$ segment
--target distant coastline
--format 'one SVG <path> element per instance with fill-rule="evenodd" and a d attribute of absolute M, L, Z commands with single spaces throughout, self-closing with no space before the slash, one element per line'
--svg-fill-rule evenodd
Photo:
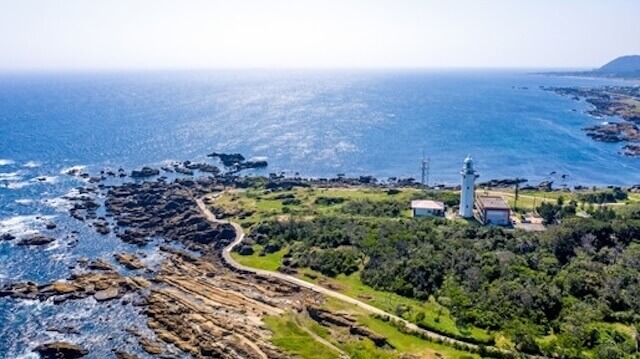
<path fill-rule="evenodd" d="M 587 135 L 597 141 L 616 143 L 626 143 L 622 149 L 622 154 L 631 157 L 640 156 L 640 121 L 640 86 L 606 86 L 597 88 L 565 87 L 556 87 L 542 88 L 546 91 L 552 91 L 562 96 L 570 97 L 576 101 L 584 100 L 594 107 L 585 113 L 598 118 L 614 117 L 616 121 L 606 121 L 597 125 L 588 126 L 583 128 Z"/>
<path fill-rule="evenodd" d="M 563 76 L 572 76 L 598 78 L 620 79 L 631 80 L 640 80 L 640 55 L 630 55 L 619 57 L 596 69 L 584 71 L 569 71 L 547 72 L 540 73 L 544 75 Z"/>

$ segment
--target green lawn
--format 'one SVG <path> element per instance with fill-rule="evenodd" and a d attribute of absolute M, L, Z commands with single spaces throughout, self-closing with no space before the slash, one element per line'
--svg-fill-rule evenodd
<path fill-rule="evenodd" d="M 236 252 L 231 253 L 232 258 L 241 264 L 249 267 L 266 270 L 275 271 L 281 266 L 283 256 L 288 252 L 288 248 L 283 248 L 277 252 L 266 254 L 263 256 L 258 255 L 262 252 L 262 246 L 258 244 L 253 246 L 254 250 L 254 255 L 241 255 Z"/>
<path fill-rule="evenodd" d="M 382 320 L 369 316 L 364 310 L 331 298 L 324 305 L 325 309 L 351 314 L 357 320 L 360 325 L 365 326 L 376 333 L 385 337 L 392 347 L 386 348 L 378 348 L 368 339 L 363 340 L 345 335 L 332 336 L 328 329 L 318 324 L 303 314 L 289 313 L 279 316 L 273 316 L 265 318 L 266 327 L 274 333 L 272 343 L 291 355 L 313 359 L 338 358 L 339 354 L 336 350 L 318 341 L 306 331 L 301 328 L 301 325 L 345 352 L 352 358 L 358 358 L 367 359 L 371 358 L 388 359 L 400 358 L 405 354 L 410 354 L 417 358 L 427 359 L 436 358 L 450 358 L 455 359 L 480 358 L 476 355 L 454 349 L 445 345 L 431 342 L 412 335 L 403 333 L 391 324 Z M 341 331 L 349 331 L 346 327 Z"/>
<path fill-rule="evenodd" d="M 268 329 L 273 332 L 272 343 L 290 354 L 294 354 L 306 359 L 330 359 L 339 358 L 339 354 L 333 350 L 327 347 L 322 347 L 322 344 L 317 341 L 308 333 L 301 329 L 289 315 L 275 316 L 265 318 L 264 321 Z"/>
<path fill-rule="evenodd" d="M 421 323 L 428 328 L 433 328 L 444 333 L 486 341 L 492 339 L 493 335 L 482 329 L 473 327 L 466 328 L 457 326 L 454 319 L 447 308 L 437 303 L 433 297 L 426 301 L 409 298 L 393 293 L 377 290 L 362 283 L 359 278 L 359 273 L 355 273 L 349 276 L 340 275 L 335 278 L 330 278 L 310 269 L 300 269 L 298 276 L 302 279 L 319 284 L 360 300 L 376 307 L 392 313 L 399 314 L 407 320 L 418 323 L 416 319 L 419 313 L 424 313 L 424 318 Z M 288 249 L 283 249 L 275 253 L 271 253 L 264 256 L 257 255 L 262 248 L 258 245 L 254 245 L 256 252 L 249 256 L 243 256 L 233 252 L 232 256 L 240 263 L 250 267 L 274 271 L 279 267 L 283 256 Z"/>
<path fill-rule="evenodd" d="M 262 190 L 252 190 L 223 195 L 215 204 L 224 206 L 237 205 L 255 212 L 246 220 L 238 219 L 246 228 L 262 219 L 272 218 L 281 215 L 284 207 L 289 207 L 291 211 L 301 215 L 311 216 L 323 213 L 338 212 L 341 204 L 327 205 L 314 204 L 318 197 L 381 200 L 392 198 L 409 202 L 411 197 L 420 191 L 416 189 L 405 189 L 391 196 L 384 190 L 370 189 L 332 188 L 326 189 L 296 188 L 289 191 L 270 192 Z M 467 328 L 457 326 L 454 319 L 447 308 L 437 303 L 433 297 L 426 302 L 401 296 L 394 293 L 376 290 L 361 283 L 358 272 L 350 276 L 340 275 L 335 278 L 330 278 L 309 269 L 301 269 L 299 277 L 303 279 L 321 284 L 389 312 L 400 314 L 406 319 L 418 324 L 416 319 L 420 312 L 425 316 L 419 325 L 452 335 L 486 341 L 492 339 L 493 335 L 476 327 Z M 259 256 L 262 249 L 261 245 L 254 245 L 254 255 L 244 256 L 232 252 L 233 258 L 242 264 L 250 267 L 274 271 L 278 269 L 284 255 L 289 249 L 284 248 L 278 252 Z M 301 204 L 283 206 L 281 199 L 293 195 Z M 310 274 L 317 279 L 312 279 L 304 273 Z M 389 218 L 382 218 L 379 220 L 396 220 Z M 410 215 L 408 209 L 406 215 Z"/>
<path fill-rule="evenodd" d="M 376 333 L 385 337 L 388 341 L 395 349 L 396 355 L 400 353 L 407 353 L 422 358 L 473 358 L 479 358 L 478 355 L 455 349 L 449 346 L 428 341 L 413 335 L 402 333 L 395 326 L 388 322 L 371 316 L 362 309 L 343 302 L 333 298 L 329 298 L 325 305 L 327 309 L 338 312 L 345 312 L 355 316 L 359 324 L 367 327 Z M 340 347 L 350 354 L 353 354 L 348 347 Z"/>
<path fill-rule="evenodd" d="M 437 303 L 433 297 L 426 301 L 409 298 L 390 292 L 377 290 L 362 283 L 357 272 L 347 277 L 341 274 L 334 278 L 329 278 L 309 269 L 305 269 L 300 272 L 310 274 L 318 279 L 312 279 L 307 275 L 300 275 L 302 279 L 318 283 L 354 298 L 361 300 L 373 306 L 398 315 L 416 324 L 422 324 L 429 328 L 433 328 L 439 331 L 454 335 L 473 338 L 485 341 L 491 340 L 493 336 L 482 329 L 473 327 L 466 328 L 458 327 L 447 308 Z M 424 313 L 424 320 L 420 323 L 416 320 L 417 313 Z"/>
<path fill-rule="evenodd" d="M 231 217 L 247 228 L 263 220 L 283 215 L 293 214 L 297 216 L 313 216 L 321 214 L 339 213 L 342 204 L 320 205 L 315 203 L 319 197 L 354 199 L 368 199 L 374 201 L 389 199 L 407 201 L 407 210 L 403 212 L 403 216 L 408 218 L 411 214 L 409 204 L 411 197 L 421 192 L 417 189 L 411 188 L 403 189 L 398 194 L 389 195 L 386 190 L 353 188 L 329 188 L 325 189 L 309 188 L 296 188 L 286 191 L 277 191 L 273 192 L 261 189 L 250 189 L 242 191 L 222 193 L 215 201 L 215 206 L 238 214 Z M 292 196 L 300 203 L 292 204 L 285 204 L 286 196 Z"/>

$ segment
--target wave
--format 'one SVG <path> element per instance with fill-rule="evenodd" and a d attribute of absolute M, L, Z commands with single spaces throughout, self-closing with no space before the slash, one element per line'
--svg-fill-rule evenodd
<path fill-rule="evenodd" d="M 15 357 L 15 359 L 39 359 L 41 358 L 40 355 L 34 352 L 27 352 L 29 353 L 21 354 Z"/>
<path fill-rule="evenodd" d="M 29 205 L 33 203 L 34 201 L 31 199 L 16 199 L 14 202 L 18 204 L 25 205 Z"/>
<path fill-rule="evenodd" d="M 15 163 L 15 161 L 7 159 L 0 159 L 0 166 L 6 166 L 11 165 Z"/>
<path fill-rule="evenodd" d="M 6 183 L 5 187 L 9 189 L 20 189 L 29 186 L 33 184 L 33 182 L 21 181 L 23 182 L 12 182 Z"/>
<path fill-rule="evenodd" d="M 31 179 L 28 181 L 19 181 L 22 177 L 9 177 L 1 178 L 0 176 L 0 181 L 4 181 L 5 186 L 3 187 L 10 189 L 20 189 L 36 184 L 55 184 L 58 180 L 58 176 L 40 176 Z"/>
<path fill-rule="evenodd" d="M 15 172 L 0 172 L 0 181 L 18 181 L 22 179 L 22 175 L 21 177 L 22 172 L 21 171 L 17 171 Z"/>
<path fill-rule="evenodd" d="M 78 197 L 80 193 L 79 190 L 74 188 L 65 194 L 59 197 L 44 199 L 40 202 L 59 211 L 66 212 L 74 206 L 70 198 Z"/>
<path fill-rule="evenodd" d="M 58 254 L 51 256 L 51 260 L 55 262 L 67 261 L 69 259 L 73 256 L 69 253 L 60 253 L 62 254 Z M 60 241 L 59 239 L 51 243 L 46 246 L 45 251 L 52 251 L 61 247 Z"/>
<path fill-rule="evenodd" d="M 30 168 L 35 168 L 40 166 L 41 164 L 39 162 L 33 161 L 27 161 L 23 166 L 23 167 Z"/>
<path fill-rule="evenodd" d="M 9 233 L 19 238 L 31 235 L 38 234 L 39 232 L 37 228 L 41 228 L 48 222 L 56 216 L 51 215 L 20 215 L 0 220 L 0 234 Z"/>
<path fill-rule="evenodd" d="M 31 179 L 30 182 L 39 183 L 45 183 L 49 184 L 56 183 L 58 179 L 58 177 L 56 176 L 40 176 Z"/>
<path fill-rule="evenodd" d="M 77 165 L 73 166 L 64 168 L 60 171 L 60 174 L 70 175 L 74 176 L 78 174 L 87 168 L 87 166 L 83 165 Z"/>

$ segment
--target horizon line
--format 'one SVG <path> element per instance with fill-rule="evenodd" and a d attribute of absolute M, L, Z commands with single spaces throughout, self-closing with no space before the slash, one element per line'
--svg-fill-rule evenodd
<path fill-rule="evenodd" d="M 352 66 L 247 66 L 177 67 L 170 66 L 148 67 L 141 67 L 133 66 L 131 67 L 42 67 L 24 68 L 18 67 L 12 68 L 8 67 L 4 68 L 0 67 L 0 73 L 80 73 L 111 72 L 162 72 L 233 71 L 444 71 L 509 71 L 586 71 L 598 69 L 594 67 L 517 66 L 364 66 L 360 67 Z"/>

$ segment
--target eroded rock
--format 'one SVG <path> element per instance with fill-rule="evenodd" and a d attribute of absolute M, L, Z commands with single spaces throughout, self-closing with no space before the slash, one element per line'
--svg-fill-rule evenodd
<path fill-rule="evenodd" d="M 34 349 L 43 359 L 73 359 L 80 358 L 86 356 L 89 352 L 81 347 L 65 342 L 53 342 L 40 345 Z"/>
<path fill-rule="evenodd" d="M 20 240 L 17 244 L 17 245 L 22 246 L 40 246 L 44 245 L 49 244 L 55 241 L 55 239 L 53 238 L 40 235 L 36 235 L 31 237 Z"/>
<path fill-rule="evenodd" d="M 117 261 L 128 269 L 131 270 L 136 270 L 146 268 L 146 267 L 138 258 L 138 257 L 133 254 L 129 253 L 121 253 L 119 254 L 115 254 L 114 256 Z"/>

